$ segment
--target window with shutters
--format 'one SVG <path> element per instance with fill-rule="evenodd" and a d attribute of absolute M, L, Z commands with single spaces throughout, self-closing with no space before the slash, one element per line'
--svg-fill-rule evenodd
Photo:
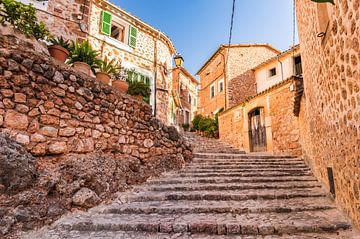
<path fill-rule="evenodd" d="M 138 29 L 136 27 L 132 26 L 130 26 L 129 29 L 129 46 L 133 48 L 136 48 L 137 42 L 138 33 Z"/>
<path fill-rule="evenodd" d="M 109 36 L 108 40 L 113 39 L 114 39 L 119 42 L 124 43 L 131 47 L 132 48 L 136 48 L 138 35 L 138 29 L 135 27 L 129 24 L 124 20 L 115 15 L 113 15 L 110 13 L 106 11 L 102 11 L 101 16 L 101 33 L 105 35 Z M 117 42 L 113 41 L 112 43 L 114 44 Z"/>

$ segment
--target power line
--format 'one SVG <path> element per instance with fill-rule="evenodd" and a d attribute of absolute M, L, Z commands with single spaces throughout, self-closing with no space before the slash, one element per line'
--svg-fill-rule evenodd
<path fill-rule="evenodd" d="M 230 27 L 229 40 L 227 50 L 228 48 L 227 52 L 224 69 L 224 76 L 225 82 L 224 80 L 225 86 L 225 95 L 224 93 L 225 101 L 225 111 L 227 108 L 227 82 L 226 77 L 228 62 L 229 55 L 230 51 L 230 47 L 232 40 L 232 36 L 234 21 L 235 10 L 235 6 L 236 0 L 233 0 L 232 8 L 231 21 Z"/>
<path fill-rule="evenodd" d="M 231 44 L 232 38 L 233 25 L 234 21 L 235 8 L 235 4 L 236 0 L 233 0 L 232 10 L 231 23 L 230 28 L 229 41 L 229 45 Z"/>

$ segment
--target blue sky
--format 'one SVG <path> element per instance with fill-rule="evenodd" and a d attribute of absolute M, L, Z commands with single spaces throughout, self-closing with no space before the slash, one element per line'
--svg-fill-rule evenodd
<path fill-rule="evenodd" d="M 140 18 L 146 22 L 159 29 L 171 38 L 178 52 L 183 55 L 185 62 L 185 67 L 194 75 L 197 71 L 214 52 L 220 44 L 228 44 L 231 13 L 232 4 L 232 0 L 119 0 L 111 0 L 117 5 Z M 293 0 L 237 0 L 233 32 L 233 38 L 232 43 L 268 43 L 280 50 L 285 50 L 292 45 L 293 27 Z"/>

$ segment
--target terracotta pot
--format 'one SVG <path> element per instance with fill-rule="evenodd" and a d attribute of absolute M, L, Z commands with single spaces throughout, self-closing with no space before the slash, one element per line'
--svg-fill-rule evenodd
<path fill-rule="evenodd" d="M 55 59 L 63 63 L 67 60 L 69 53 L 69 51 L 63 47 L 58 45 L 52 45 L 47 47 L 51 56 Z"/>
<path fill-rule="evenodd" d="M 87 64 L 83 62 L 74 62 L 73 65 L 74 69 L 78 71 L 86 74 L 91 76 L 92 74 L 91 67 Z"/>
<path fill-rule="evenodd" d="M 96 78 L 97 80 L 102 82 L 108 85 L 110 84 L 110 82 L 111 78 L 109 74 L 101 72 L 97 72 L 96 74 Z"/>
<path fill-rule="evenodd" d="M 112 86 L 120 91 L 124 93 L 127 93 L 127 91 L 129 87 L 129 86 L 128 82 L 120 80 L 116 80 L 112 82 Z"/>

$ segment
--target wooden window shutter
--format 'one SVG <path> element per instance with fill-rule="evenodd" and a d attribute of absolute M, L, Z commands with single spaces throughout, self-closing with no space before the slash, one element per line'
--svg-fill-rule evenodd
<path fill-rule="evenodd" d="M 130 26 L 129 31 L 129 46 L 133 48 L 136 48 L 137 40 L 138 33 L 138 29 L 136 27 L 132 26 Z"/>
<path fill-rule="evenodd" d="M 108 12 L 106 11 L 102 11 L 101 18 L 101 33 L 106 34 L 104 35 L 110 36 L 111 34 L 112 15 Z"/>

